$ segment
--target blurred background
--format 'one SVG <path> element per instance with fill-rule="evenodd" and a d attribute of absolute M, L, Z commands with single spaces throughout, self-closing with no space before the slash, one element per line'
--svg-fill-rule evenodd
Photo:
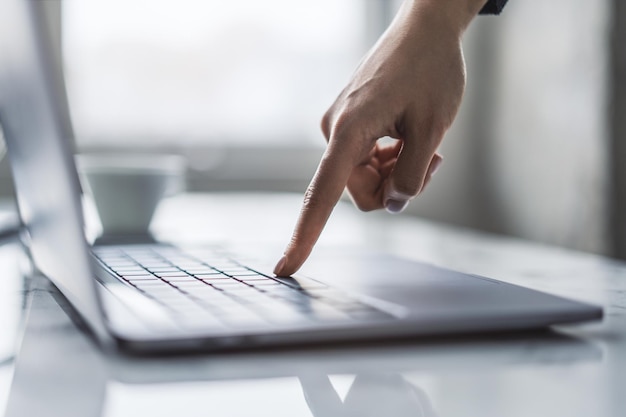
<path fill-rule="evenodd" d="M 188 190 L 197 191 L 211 190 L 304 192 L 326 144 L 318 127 L 322 115 L 343 87 L 360 60 L 391 21 L 401 2 L 389 0 L 247 0 L 229 1 L 165 0 L 65 0 L 39 2 L 46 10 L 57 63 L 63 71 L 72 126 L 65 126 L 80 152 L 163 152 L 183 154 L 189 161 Z M 626 153 L 618 138 L 626 136 L 626 125 L 618 116 L 626 113 L 626 56 L 624 49 L 626 13 L 619 0 L 510 0 L 501 17 L 478 16 L 464 38 L 469 80 L 462 108 L 442 147 L 445 163 L 426 192 L 403 213 L 495 233 L 511 235 L 576 249 L 626 258 L 626 220 L 621 215 L 626 205 L 626 168 L 619 165 Z M 0 168 L 0 194 L 11 195 L 11 182 L 6 159 Z"/>

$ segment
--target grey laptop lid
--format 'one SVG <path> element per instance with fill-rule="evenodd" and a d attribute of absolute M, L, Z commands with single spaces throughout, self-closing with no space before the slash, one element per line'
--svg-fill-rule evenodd
<path fill-rule="evenodd" d="M 2 0 L 0 4 L 0 124 L 3 130 L 12 169 L 20 214 L 30 236 L 30 248 L 35 263 L 42 273 L 49 277 L 80 313 L 92 330 L 103 343 L 108 340 L 88 254 L 88 248 L 84 237 L 82 208 L 79 200 L 80 190 L 76 171 L 67 140 L 63 134 L 62 118 L 55 107 L 53 84 L 49 78 L 54 70 L 48 55 L 49 49 L 42 43 L 46 40 L 42 5 L 46 2 L 18 0 Z"/>

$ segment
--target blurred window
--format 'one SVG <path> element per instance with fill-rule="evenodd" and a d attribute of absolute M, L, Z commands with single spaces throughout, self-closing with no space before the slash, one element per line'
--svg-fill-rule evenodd
<path fill-rule="evenodd" d="M 218 145 L 286 145 L 323 144 L 318 121 L 347 81 L 368 46 L 366 2 L 359 0 L 248 0 L 226 1 L 170 0 L 64 0 L 63 5 L 63 53 L 70 108 L 79 145 Z"/>

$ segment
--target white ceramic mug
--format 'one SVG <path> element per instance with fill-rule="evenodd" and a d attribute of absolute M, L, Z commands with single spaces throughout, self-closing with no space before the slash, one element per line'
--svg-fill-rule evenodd
<path fill-rule="evenodd" d="M 83 186 L 92 196 L 101 222 L 103 236 L 128 235 L 147 235 L 154 212 L 163 197 L 170 196 L 182 190 L 184 186 L 185 161 L 182 156 L 158 154 L 85 154 L 77 156 L 77 164 Z"/>

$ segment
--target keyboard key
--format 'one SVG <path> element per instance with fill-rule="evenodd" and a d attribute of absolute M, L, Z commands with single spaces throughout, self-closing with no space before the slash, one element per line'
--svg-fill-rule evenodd
<path fill-rule="evenodd" d="M 154 275 L 155 275 L 162 278 L 177 277 L 189 277 L 189 275 L 182 271 L 179 270 L 175 272 L 155 272 Z"/>
<path fill-rule="evenodd" d="M 128 259 L 121 259 L 123 260 L 113 261 L 109 261 L 105 263 L 111 268 L 128 268 L 137 266 L 137 263 Z"/>
<path fill-rule="evenodd" d="M 181 270 L 180 269 L 176 267 L 171 265 L 166 265 L 168 266 L 152 266 L 146 267 L 146 269 L 154 273 L 162 273 L 177 272 L 181 272 Z"/>
<path fill-rule="evenodd" d="M 145 271 L 142 273 L 128 273 L 120 274 L 121 277 L 127 280 L 138 280 L 147 279 L 151 280 L 158 279 L 158 278 L 151 274 L 149 274 Z"/>
<path fill-rule="evenodd" d="M 146 270 L 147 270 L 153 273 L 168 272 L 173 272 L 180 271 L 179 269 L 171 265 L 167 265 L 157 266 L 147 265 L 149 266 L 144 266 Z"/>
<path fill-rule="evenodd" d="M 152 276 L 148 277 L 138 277 L 130 276 L 132 277 L 123 278 L 127 281 L 132 284 L 136 286 L 138 285 L 140 286 L 145 284 L 152 285 L 163 285 L 164 283 L 158 278 Z"/>
<path fill-rule="evenodd" d="M 116 268 L 117 267 L 110 268 L 119 275 L 143 274 L 147 272 L 144 268 L 138 266 L 136 267 L 132 267 Z"/>
<path fill-rule="evenodd" d="M 232 278 L 221 273 L 216 271 L 215 273 L 209 274 L 192 274 L 197 278 L 203 280 L 224 279 L 232 279 Z"/>
<path fill-rule="evenodd" d="M 219 275 L 222 273 L 214 269 L 207 267 L 203 267 L 201 268 L 183 268 L 184 271 L 190 274 L 195 275 Z"/>
<path fill-rule="evenodd" d="M 233 275 L 232 277 L 236 279 L 244 282 L 261 281 L 270 281 L 276 283 L 278 282 L 268 278 L 257 274 L 255 275 Z"/>
<path fill-rule="evenodd" d="M 155 279 L 153 280 L 140 280 L 132 282 L 133 285 L 139 288 L 143 288 L 158 289 L 158 288 L 173 289 L 169 284 L 159 279 Z"/>
<path fill-rule="evenodd" d="M 176 282 L 203 282 L 192 276 L 186 275 L 183 276 L 162 277 L 160 277 L 164 280 L 171 283 Z"/>
<path fill-rule="evenodd" d="M 234 280 L 230 280 L 230 281 L 211 282 L 211 286 L 215 288 L 225 290 L 223 291 L 228 291 L 235 290 L 239 288 L 244 289 L 250 288 L 250 287 L 243 283 Z"/>
<path fill-rule="evenodd" d="M 159 293 L 181 293 L 177 288 L 173 287 L 166 283 L 162 282 L 161 283 L 155 282 L 144 282 L 138 281 L 140 282 L 134 282 L 133 285 L 142 290 L 146 292 Z"/>
<path fill-rule="evenodd" d="M 178 281 L 172 284 L 175 286 L 182 289 L 187 290 L 187 289 L 192 291 L 196 289 L 208 289 L 212 291 L 215 291 L 215 289 L 211 287 L 202 281 L 195 280 L 193 281 Z"/>
<path fill-rule="evenodd" d="M 250 271 L 245 268 L 239 267 L 224 268 L 220 268 L 216 267 L 217 270 L 221 271 L 221 272 L 230 276 L 239 275 L 246 275 L 251 273 Z"/>
<path fill-rule="evenodd" d="M 191 262 L 187 261 L 185 262 L 174 262 L 172 263 L 181 269 L 186 270 L 199 269 L 203 269 L 207 266 L 199 262 Z"/>

